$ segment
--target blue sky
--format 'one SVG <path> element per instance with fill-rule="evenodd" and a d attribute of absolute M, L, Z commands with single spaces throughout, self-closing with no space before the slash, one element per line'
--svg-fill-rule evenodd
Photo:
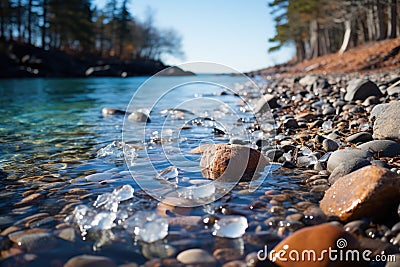
<path fill-rule="evenodd" d="M 273 37 L 275 32 L 273 19 L 270 14 L 267 0 L 131 0 L 130 9 L 135 18 L 143 21 L 148 7 L 154 11 L 155 25 L 161 28 L 174 28 L 182 37 L 182 48 L 186 55 L 185 59 L 167 58 L 167 64 L 177 64 L 189 61 L 203 61 L 214 62 L 228 66 L 243 72 L 258 69 L 287 61 L 294 55 L 293 47 L 286 47 L 277 52 L 268 54 L 267 50 L 272 44 L 268 42 L 269 38 Z M 94 0 L 101 8 L 107 0 Z M 197 71 L 207 71 L 205 70 L 193 70 Z"/>

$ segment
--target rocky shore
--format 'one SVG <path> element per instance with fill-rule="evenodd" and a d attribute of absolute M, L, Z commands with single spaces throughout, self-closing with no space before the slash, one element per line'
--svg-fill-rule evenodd
<path fill-rule="evenodd" d="M 301 170 L 304 176 L 303 182 L 310 187 L 310 192 L 321 192 L 321 199 L 314 211 L 320 218 L 319 223 L 325 223 L 318 227 L 307 227 L 283 240 L 277 247 L 281 248 L 286 245 L 301 250 L 314 249 L 318 251 L 336 246 L 337 236 L 333 233 L 346 232 L 350 234 L 354 246 L 361 250 L 371 249 L 372 255 L 391 254 L 396 255 L 397 263 L 376 263 L 365 262 L 360 266 L 398 266 L 400 257 L 399 251 L 400 201 L 400 130 L 399 73 L 394 72 L 376 74 L 328 75 L 311 75 L 283 78 L 270 77 L 272 84 L 264 88 L 267 97 L 258 102 L 274 101 L 272 112 L 279 125 L 277 133 L 280 137 L 275 148 L 272 160 L 282 162 L 284 167 L 293 168 L 295 173 Z M 278 261 L 278 266 L 356 266 L 355 263 L 331 262 L 307 263 L 289 261 L 287 262 Z M 331 227 L 332 225 L 339 226 L 340 230 Z M 331 239 L 331 233 L 336 237 Z"/>

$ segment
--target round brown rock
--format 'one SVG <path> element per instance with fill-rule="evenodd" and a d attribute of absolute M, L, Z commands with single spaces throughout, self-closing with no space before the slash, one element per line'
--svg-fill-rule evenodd
<path fill-rule="evenodd" d="M 202 169 L 203 176 L 209 179 L 234 182 L 232 181 L 248 181 L 252 180 L 256 173 L 262 171 L 269 162 L 259 151 L 246 146 L 231 144 L 217 144 L 215 145 L 204 145 L 192 151 L 192 153 L 202 153 L 202 157 L 200 162 L 200 166 Z"/>
<path fill-rule="evenodd" d="M 371 165 L 362 168 L 340 178 L 327 190 L 324 197 L 320 203 L 321 209 L 328 215 L 336 216 L 343 221 L 350 221 L 365 217 L 370 217 L 378 219 L 383 218 L 393 211 L 394 214 L 400 198 L 400 177 L 396 174 L 382 167 Z"/>

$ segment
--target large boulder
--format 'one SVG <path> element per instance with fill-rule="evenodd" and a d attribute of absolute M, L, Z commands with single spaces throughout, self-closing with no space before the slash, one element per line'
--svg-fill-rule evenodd
<path fill-rule="evenodd" d="M 378 115 L 374 123 L 373 130 L 373 139 L 385 139 L 400 140 L 400 101 L 395 101 L 390 104 L 380 115 Z"/>
<path fill-rule="evenodd" d="M 262 171 L 269 164 L 269 160 L 264 157 L 259 151 L 243 145 L 227 144 L 218 144 L 214 145 L 207 145 L 201 146 L 194 150 L 192 150 L 192 153 L 202 153 L 202 157 L 200 163 L 200 168 L 201 166 L 203 176 L 209 179 L 216 180 L 216 179 L 224 181 L 248 181 L 252 180 L 256 173 Z"/>
<path fill-rule="evenodd" d="M 347 262 L 344 256 L 342 261 L 341 260 L 331 261 L 327 252 L 331 250 L 334 251 L 342 250 L 343 256 L 347 250 L 355 250 L 360 249 L 358 241 L 349 233 L 342 228 L 328 223 L 315 226 L 307 227 L 297 231 L 280 242 L 269 254 L 269 259 L 281 267 L 336 267 L 359 266 L 367 266 L 362 262 L 352 261 L 351 257 Z"/>
<path fill-rule="evenodd" d="M 389 103 L 381 103 L 383 104 L 378 104 L 373 107 L 370 113 L 369 120 L 372 121 L 374 120 L 387 109 L 390 105 Z"/>
<path fill-rule="evenodd" d="M 347 101 L 351 101 L 360 100 L 365 101 L 368 97 L 373 96 L 381 97 L 383 95 L 382 94 L 377 85 L 373 82 L 369 80 L 365 79 L 354 79 L 349 82 L 349 83 L 346 89 L 346 94 L 344 98 Z"/>
<path fill-rule="evenodd" d="M 400 177 L 395 173 L 385 168 L 371 165 L 362 168 L 338 179 L 326 192 L 320 203 L 321 209 L 329 216 L 335 216 L 345 222 L 366 217 L 377 219 L 384 219 L 392 215 L 390 213 L 395 213 L 400 200 Z"/>

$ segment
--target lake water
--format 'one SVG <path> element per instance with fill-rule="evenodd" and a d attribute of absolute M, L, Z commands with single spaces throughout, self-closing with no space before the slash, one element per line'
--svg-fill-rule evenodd
<path fill-rule="evenodd" d="M 299 179 L 286 177 L 285 172 L 269 175 L 256 191 L 250 190 L 248 184 L 233 185 L 233 189 L 220 199 L 201 206 L 185 209 L 181 214 L 170 207 L 162 209 L 156 200 L 145 193 L 166 194 L 166 182 L 155 179 L 156 174 L 168 167 L 176 166 L 179 175 L 172 181 L 177 186 L 187 187 L 205 181 L 197 167 L 199 157 L 189 154 L 190 150 L 201 144 L 227 142 L 232 138 L 255 141 L 261 133 L 247 130 L 254 122 L 254 118 L 240 98 L 224 87 L 240 89 L 247 80 L 242 77 L 220 76 L 201 76 L 202 84 L 187 84 L 193 77 L 162 77 L 137 91 L 148 77 L 125 78 L 0 80 L 0 170 L 0 232 L 6 230 L 0 238 L 1 266 L 61 266 L 73 256 L 83 254 L 103 255 L 111 258 L 118 264 L 133 262 L 141 264 L 153 258 L 173 257 L 182 250 L 199 247 L 210 251 L 218 240 L 211 235 L 211 228 L 201 223 L 190 226 L 190 222 L 170 224 L 168 236 L 162 241 L 150 244 L 138 241 L 116 221 L 111 230 L 99 229 L 82 234 L 75 220 L 65 221 L 79 204 L 92 207 L 98 196 L 112 191 L 122 185 L 130 185 L 135 189 L 134 197 L 118 207 L 117 219 L 122 220 L 140 210 L 157 211 L 171 217 L 178 217 L 183 214 L 190 215 L 191 219 L 230 214 L 238 214 L 247 218 L 250 227 L 245 232 L 250 234 L 270 229 L 274 232 L 278 226 L 269 225 L 263 221 L 278 215 L 269 210 L 270 203 L 259 210 L 250 208 L 251 203 L 264 196 L 266 191 L 271 190 L 291 197 L 281 203 L 285 211 L 300 201 L 313 200 L 314 196 L 308 194 Z M 151 123 L 130 122 L 122 116 L 103 116 L 101 111 L 104 106 L 131 111 L 139 110 L 150 114 Z M 235 241 L 228 240 L 234 248 L 240 250 L 242 257 L 265 245 L 261 242 L 239 239 Z M 132 151 L 131 164 L 126 165 L 121 149 L 123 132 L 124 141 Z M 10 232 L 24 231 L 34 229 L 25 240 Z M 256 91 L 249 90 L 247 97 Z M 63 231 L 72 227 L 73 232 Z M 243 123 L 237 124 L 238 118 Z"/>

